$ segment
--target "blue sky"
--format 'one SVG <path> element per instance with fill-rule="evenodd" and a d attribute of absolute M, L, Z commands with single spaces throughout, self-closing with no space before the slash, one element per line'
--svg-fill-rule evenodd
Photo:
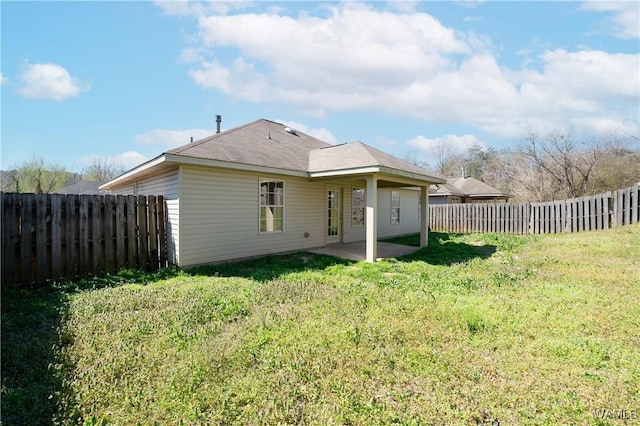
<path fill-rule="evenodd" d="M 78 173 L 98 157 L 130 168 L 169 149 L 214 132 L 216 114 L 222 114 L 224 130 L 261 118 L 282 122 L 333 144 L 361 140 L 399 157 L 411 153 L 431 164 L 437 147 L 448 146 L 454 151 L 476 144 L 500 149 L 512 147 L 528 133 L 570 132 L 573 136 L 589 138 L 607 133 L 639 135 L 640 108 L 640 4 L 636 2 L 505 2 L 501 1 L 437 2 L 195 2 L 189 1 L 31 2 L 3 1 L 0 6 L 2 24 L 1 77 L 1 167 L 6 171 L 35 155 Z"/>

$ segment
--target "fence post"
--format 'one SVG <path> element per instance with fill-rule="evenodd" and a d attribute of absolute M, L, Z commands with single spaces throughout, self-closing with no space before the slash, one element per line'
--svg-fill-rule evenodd
<path fill-rule="evenodd" d="M 640 209 L 640 185 L 636 185 L 630 190 L 631 196 L 630 204 L 631 212 L 630 223 L 636 223 L 639 221 Z"/>

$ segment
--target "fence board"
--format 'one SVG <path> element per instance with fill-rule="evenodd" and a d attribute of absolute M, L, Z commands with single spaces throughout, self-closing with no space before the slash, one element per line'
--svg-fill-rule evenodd
<path fill-rule="evenodd" d="M 78 276 L 78 238 L 79 234 L 78 225 L 79 220 L 78 211 L 79 195 L 66 195 L 65 228 L 65 232 L 64 234 L 66 238 L 65 244 L 66 264 L 64 268 L 64 276 L 68 278 L 73 278 Z"/>
<path fill-rule="evenodd" d="M 126 233 L 127 223 L 125 213 L 125 208 L 126 198 L 119 194 L 116 198 L 116 218 L 115 216 L 116 224 L 116 251 L 115 268 L 118 270 L 126 267 L 126 263 L 125 261 L 127 252 L 126 245 Z"/>
<path fill-rule="evenodd" d="M 104 269 L 104 257 L 103 234 L 103 214 L 102 209 L 101 196 L 97 195 L 93 195 L 90 200 L 91 212 L 91 227 L 90 250 L 92 253 L 91 257 L 93 261 L 93 273 L 101 273 Z"/>
<path fill-rule="evenodd" d="M 90 207 L 90 197 L 80 197 L 79 209 L 78 213 L 79 219 L 79 272 L 80 276 L 87 276 L 91 268 L 90 243 L 91 234 L 90 231 L 90 215 L 89 211 Z"/>
<path fill-rule="evenodd" d="M 640 185 L 636 185 L 635 187 L 631 188 L 631 193 L 630 206 L 631 210 L 630 223 L 636 223 L 639 221 L 640 213 Z"/>
<path fill-rule="evenodd" d="M 117 264 L 115 254 L 115 207 L 115 201 L 113 196 L 104 197 L 103 217 L 104 227 L 104 270 L 107 272 L 112 273 L 116 271 Z"/>
<path fill-rule="evenodd" d="M 21 199 L 20 226 L 21 235 L 20 244 L 21 280 L 28 282 L 32 282 L 34 269 L 32 262 L 32 252 L 31 247 L 33 239 L 33 233 L 35 229 L 33 217 L 33 205 L 35 201 L 35 194 L 27 194 Z"/>
<path fill-rule="evenodd" d="M 137 210 L 138 218 L 138 236 L 139 258 L 140 265 L 138 266 L 142 269 L 148 269 L 148 227 L 146 212 L 146 198 L 143 196 L 138 196 L 137 204 L 138 208 Z"/>
<path fill-rule="evenodd" d="M 157 248 L 158 244 L 157 241 L 158 235 L 156 219 L 157 215 L 157 211 L 156 196 L 149 196 L 147 202 L 148 200 L 148 209 L 152 214 L 148 215 L 149 244 L 148 250 L 149 252 L 149 266 L 152 271 L 158 269 L 158 257 Z"/>
<path fill-rule="evenodd" d="M 128 255 L 127 266 L 132 269 L 135 269 L 139 267 L 137 252 L 138 254 L 137 239 L 137 220 L 136 197 L 137 196 L 129 195 L 126 198 L 127 235 L 127 248 Z"/>
<path fill-rule="evenodd" d="M 6 217 L 3 217 L 2 226 L 2 282 L 13 282 L 16 278 L 15 264 L 17 259 L 15 235 L 17 235 L 16 210 L 18 206 L 18 197 L 14 194 L 2 194 L 2 206 L 3 212 L 7 213 Z"/>
<path fill-rule="evenodd" d="M 50 239 L 51 243 L 51 278 L 56 279 L 63 275 L 62 270 L 64 252 L 62 247 L 63 239 L 62 207 L 63 205 L 64 195 L 53 195 L 51 198 L 51 208 L 50 212 L 51 220 L 51 235 Z"/>

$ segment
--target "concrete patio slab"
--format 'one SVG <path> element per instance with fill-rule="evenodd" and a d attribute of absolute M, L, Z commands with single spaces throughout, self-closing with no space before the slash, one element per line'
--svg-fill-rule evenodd
<path fill-rule="evenodd" d="M 366 260 L 366 250 L 365 241 L 342 244 L 334 244 L 314 249 L 306 250 L 312 253 L 329 255 L 351 260 L 362 261 Z M 420 249 L 419 247 L 409 246 L 384 242 L 378 242 L 378 247 L 377 252 L 378 256 L 378 260 L 390 258 L 395 258 L 412 253 Z"/>

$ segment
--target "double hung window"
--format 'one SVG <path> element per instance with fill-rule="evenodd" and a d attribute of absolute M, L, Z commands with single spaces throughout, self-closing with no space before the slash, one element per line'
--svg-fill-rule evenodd
<path fill-rule="evenodd" d="M 273 232 L 282 232 L 284 229 L 284 182 L 279 180 L 260 180 L 260 233 Z"/>

